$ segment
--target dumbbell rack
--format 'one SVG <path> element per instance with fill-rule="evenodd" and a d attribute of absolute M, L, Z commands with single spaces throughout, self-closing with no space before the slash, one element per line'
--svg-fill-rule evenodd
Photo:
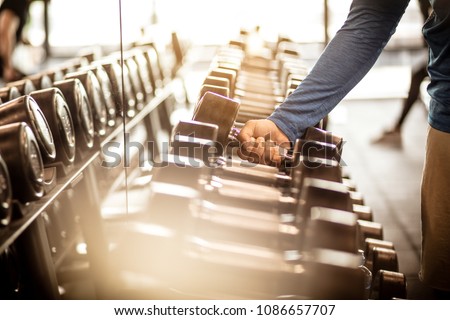
<path fill-rule="evenodd" d="M 333 299 L 370 297 L 368 292 L 361 294 L 362 285 L 345 290 L 356 282 L 367 285 L 355 271 L 355 266 L 345 266 L 333 267 L 333 260 L 347 259 L 347 252 L 320 246 L 326 242 L 333 247 L 333 240 L 322 237 L 318 241 L 310 228 L 305 230 L 311 234 L 309 241 L 318 247 L 318 260 L 307 261 L 306 268 L 309 275 L 306 279 L 302 279 L 304 265 L 283 264 L 283 259 L 254 259 L 242 252 L 249 250 L 266 257 L 270 255 L 277 255 L 281 252 L 260 250 L 242 243 L 235 239 L 250 238 L 255 230 L 233 222 L 234 229 L 228 225 L 222 225 L 214 219 L 225 219 L 241 209 L 244 214 L 239 218 L 260 215 L 267 218 L 270 209 L 273 215 L 277 208 L 263 208 L 260 201 L 256 209 L 246 205 L 258 199 L 258 190 L 265 190 L 268 198 L 274 195 L 268 188 L 253 186 L 251 181 L 242 181 L 252 194 L 239 200 L 239 192 L 245 193 L 245 189 L 235 192 L 230 188 L 231 196 L 219 193 L 213 198 L 207 198 L 207 193 L 221 183 L 220 177 L 209 184 L 207 170 L 200 173 L 176 167 L 184 162 L 180 159 L 169 162 L 173 166 L 156 171 L 150 187 L 154 194 L 149 209 L 150 213 L 144 214 L 136 224 L 130 223 L 131 231 L 122 248 L 122 267 L 131 273 L 135 272 L 138 278 L 147 276 L 154 281 L 167 284 L 167 292 L 156 287 L 145 288 L 144 297 L 153 296 L 160 289 L 163 297 L 188 298 L 215 298 L 219 297 L 244 298 L 280 298 L 276 295 L 284 292 L 290 298 L 322 298 Z M 345 216 L 354 219 L 355 234 L 361 237 L 361 242 L 352 246 L 353 251 L 357 247 L 370 257 L 365 263 L 360 261 L 356 252 L 351 253 L 352 264 L 358 258 L 358 269 L 367 276 L 366 271 L 374 271 L 374 280 L 371 284 L 370 298 L 377 299 L 406 298 L 406 286 L 404 275 L 399 273 L 395 250 L 390 242 L 382 240 L 382 229 L 380 225 L 371 221 L 372 215 L 370 208 L 363 208 L 363 200 L 348 176 L 344 176 L 345 181 L 340 182 L 338 188 L 344 194 L 351 195 L 353 206 L 346 210 Z M 229 132 L 231 126 L 241 126 L 239 122 L 233 122 L 233 117 L 239 118 L 239 113 L 235 110 L 240 101 L 229 99 L 234 97 L 233 87 L 236 83 L 236 73 L 226 70 L 240 70 L 240 65 L 230 65 L 228 61 L 216 70 L 218 59 L 214 59 L 210 75 L 216 78 L 223 76 L 230 87 L 220 87 L 211 84 L 201 89 L 200 99 L 194 112 L 193 120 L 207 123 L 198 131 L 185 131 L 182 135 L 202 138 L 197 141 L 191 140 L 193 149 L 207 145 L 202 134 L 211 131 L 210 124 L 217 125 L 218 133 L 211 141 L 225 142 L 221 131 Z M 303 292 L 294 286 L 296 281 L 310 287 L 331 288 L 332 292 L 322 292 L 317 288 L 304 292 L 306 296 L 290 295 L 290 292 Z M 327 192 L 327 183 L 310 180 L 309 184 L 316 190 L 318 197 L 323 192 Z M 160 223 L 163 232 L 172 235 L 173 239 L 159 235 L 152 238 L 153 226 Z M 211 202 L 213 206 L 224 208 L 208 217 L 208 210 L 216 210 L 202 207 L 202 202 Z M 242 50 L 246 45 L 240 41 L 230 41 L 231 50 Z M 145 254 L 129 252 L 128 247 L 150 248 Z M 348 280 L 337 279 L 334 285 L 328 287 L 328 281 L 334 282 L 332 271 Z M 182 148 L 190 144 L 187 139 L 173 140 Z M 213 241 L 221 237 L 226 228 L 228 242 Z M 198 156 L 192 150 L 176 156 Z M 236 160 L 235 155 L 226 153 L 226 160 Z M 293 88 L 287 84 L 284 87 L 287 96 Z M 302 67 L 293 67 L 294 73 L 303 72 Z M 279 261 L 284 267 L 273 273 Z M 262 171 L 272 173 L 275 169 L 266 167 Z M 283 71 L 283 82 L 290 77 Z M 328 224 L 326 213 L 324 220 L 318 223 Z M 293 256 L 288 259 L 297 260 L 296 254 L 290 252 Z M 179 294 L 170 292 L 171 285 Z M 205 220 L 198 219 L 202 214 L 206 216 Z M 336 216 L 337 212 L 329 212 L 330 216 Z M 201 128 L 197 122 L 192 128 Z M 146 232 L 139 229 L 144 227 L 149 228 Z M 352 279 L 348 273 L 356 274 Z M 175 130 L 185 130 L 177 126 Z M 246 264 L 253 264 L 253 269 Z M 265 269 L 264 263 L 270 264 Z M 212 240 L 208 244 L 209 235 Z"/>
<path fill-rule="evenodd" d="M 161 81 L 154 89 L 155 91 L 145 105 L 140 108 L 132 118 L 127 118 L 124 123 L 118 118 L 114 127 L 108 127 L 105 135 L 96 137 L 95 147 L 78 158 L 65 174 L 58 176 L 55 166 L 44 169 L 51 177 L 44 196 L 40 199 L 23 204 L 13 199 L 13 218 L 7 226 L 0 228 L 0 254 L 5 254 L 14 249 L 15 266 L 20 270 L 14 270 L 19 274 L 21 287 L 17 295 L 12 294 L 9 298 L 30 299 L 61 299 L 58 281 L 58 268 L 62 265 L 65 258 L 75 253 L 75 246 L 79 241 L 87 243 L 90 277 L 96 286 L 96 296 L 101 299 L 111 293 L 113 278 L 112 268 L 108 260 L 109 250 L 103 229 L 101 210 L 102 197 L 110 190 L 103 190 L 105 185 L 110 188 L 115 179 L 123 179 L 115 173 L 111 175 L 112 170 L 101 167 L 102 148 L 112 141 L 120 137 L 125 132 L 130 132 L 136 127 L 143 124 L 146 128 L 148 134 L 154 137 L 156 133 L 149 118 L 154 117 L 156 113 L 164 115 L 174 108 L 174 89 L 173 82 L 177 80 L 175 72 Z M 49 211 L 56 210 L 54 206 L 62 206 L 57 214 L 66 216 L 57 218 L 66 220 L 68 230 L 62 235 L 57 235 L 56 244 L 50 242 L 52 235 L 46 227 Z M 170 123 L 161 121 L 156 128 L 170 131 Z M 168 65 L 163 65 L 164 68 L 173 69 Z M 98 181 L 99 177 L 106 180 Z M 59 246 L 62 241 L 64 245 Z"/>

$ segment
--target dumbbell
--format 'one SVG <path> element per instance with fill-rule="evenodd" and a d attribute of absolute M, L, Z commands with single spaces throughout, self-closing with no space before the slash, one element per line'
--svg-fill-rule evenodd
<path fill-rule="evenodd" d="M 129 70 L 124 72 L 125 77 L 128 72 L 128 76 L 130 80 L 131 89 L 136 102 L 136 110 L 138 111 L 143 109 L 146 98 L 144 90 L 140 76 L 139 68 L 136 62 L 131 55 L 124 57 L 124 66 Z"/>
<path fill-rule="evenodd" d="M 104 69 L 109 79 L 111 87 L 111 92 L 114 103 L 115 101 L 116 115 L 118 117 L 122 117 L 123 106 L 122 103 L 122 98 L 123 93 L 122 88 L 122 69 L 119 63 L 110 59 L 106 61 L 104 60 L 96 61 L 91 65 L 95 67 L 99 66 Z"/>
<path fill-rule="evenodd" d="M 72 164 L 73 164 L 75 156 L 75 144 L 76 144 L 74 127 L 70 110 L 62 92 L 57 88 L 52 87 L 48 89 L 43 89 L 32 92 L 30 95 L 37 103 L 40 107 L 48 123 L 54 139 L 54 144 L 57 151 L 55 159 L 56 163 L 61 162 L 64 168 Z"/>
<path fill-rule="evenodd" d="M 21 94 L 17 88 L 18 87 L 12 86 L 8 87 L 4 87 L 0 89 L 0 98 L 3 104 L 4 103 L 14 99 L 18 98 L 22 95 Z"/>
<path fill-rule="evenodd" d="M 304 239 L 305 243 L 303 245 L 304 250 L 309 251 L 315 248 L 322 248 L 354 253 L 358 252 L 359 245 L 357 217 L 354 213 L 346 211 L 321 207 L 311 207 L 310 218 L 305 229 L 306 234 Z"/>
<path fill-rule="evenodd" d="M 219 206 L 235 207 L 236 213 L 243 209 L 254 212 L 271 212 L 283 215 L 289 214 L 292 215 L 297 213 L 297 201 L 295 195 L 284 195 L 272 188 L 258 188 L 258 193 L 249 194 L 245 191 L 251 190 L 253 184 L 242 182 L 232 182 L 214 177 L 209 184 L 207 181 L 198 183 L 196 182 L 199 178 L 199 172 L 195 172 L 181 167 L 173 166 L 161 168 L 155 173 L 154 178 L 155 183 L 172 184 L 170 185 L 182 184 L 188 187 L 205 186 L 198 189 L 201 191 L 201 199 Z M 305 213 L 312 205 L 324 205 L 343 210 L 348 209 L 347 203 L 349 202 L 348 195 L 347 190 L 331 185 L 322 184 L 321 188 L 317 182 L 313 191 L 310 187 L 307 205 L 298 213 L 306 216 L 298 221 L 302 222 L 307 219 L 309 214 Z M 328 193 L 327 204 L 322 198 Z M 295 218 L 291 221 L 296 226 Z M 151 207 L 158 208 L 157 204 Z M 178 211 L 183 210 L 181 206 Z M 315 194 L 314 190 L 318 190 Z M 345 199 L 345 191 L 347 195 Z"/>
<path fill-rule="evenodd" d="M 76 78 L 80 80 L 84 87 L 86 91 L 92 111 L 94 122 L 94 129 L 96 133 L 100 136 L 104 136 L 106 134 L 108 111 L 106 107 L 103 93 L 102 93 L 100 84 L 95 74 L 91 71 L 87 70 L 88 71 L 78 71 L 71 73 L 65 74 L 65 79 L 72 79 Z"/>
<path fill-rule="evenodd" d="M 192 120 L 214 124 L 218 125 L 217 141 L 223 149 L 227 146 L 228 138 L 239 108 L 239 104 L 237 101 L 210 92 L 206 92 L 198 103 L 193 115 Z"/>
<path fill-rule="evenodd" d="M 25 79 L 30 79 L 33 84 L 36 90 L 47 89 L 52 87 L 53 86 L 53 82 L 47 74 L 43 73 L 37 73 L 39 74 L 34 74 L 26 77 Z"/>
<path fill-rule="evenodd" d="M 403 299 L 407 299 L 407 281 L 406 276 L 402 273 L 384 270 L 379 270 L 375 275 L 370 296 L 371 299 L 382 300 Z"/>
<path fill-rule="evenodd" d="M 46 118 L 40 107 L 32 97 L 28 95 L 25 95 L 5 103 L 0 106 L 0 125 L 10 124 L 17 122 L 25 122 L 30 126 L 38 142 L 40 152 L 45 164 L 50 164 L 56 159 L 56 150 L 53 135 Z"/>
<path fill-rule="evenodd" d="M 103 93 L 104 100 L 107 110 L 107 123 L 108 127 L 114 127 L 118 120 L 117 118 L 118 110 L 115 106 L 119 103 L 114 100 L 118 93 L 117 91 L 114 96 L 112 84 L 108 75 L 103 66 L 93 64 L 86 67 L 79 68 L 80 71 L 89 70 L 93 72 L 96 76 L 99 82 L 101 88 L 101 92 Z"/>
<path fill-rule="evenodd" d="M 395 249 L 394 244 L 390 241 L 383 240 L 370 238 L 366 238 L 364 244 L 364 254 L 366 258 L 365 265 L 371 270 L 372 270 L 373 264 L 372 257 L 373 259 L 373 250 L 376 248 L 382 248 L 389 249 L 395 251 Z"/>
<path fill-rule="evenodd" d="M 288 280 L 293 281 L 288 270 L 295 270 L 296 261 L 300 256 L 292 251 L 286 251 L 270 250 L 266 247 L 249 246 L 244 243 L 235 241 L 230 242 L 220 241 L 212 228 L 211 233 L 194 222 L 187 222 L 188 217 L 179 211 L 173 211 L 173 204 L 176 200 L 170 195 L 176 195 L 177 198 L 185 198 L 188 194 L 187 190 L 182 190 L 182 186 L 172 187 L 163 184 L 153 186 L 161 192 L 166 192 L 167 198 L 161 200 L 161 207 L 153 207 L 153 220 L 149 222 L 130 224 L 133 231 L 126 239 L 129 244 L 123 246 L 127 255 L 122 261 L 134 261 L 136 266 L 142 266 L 154 276 L 160 276 L 164 269 L 159 267 L 166 265 L 166 272 L 168 271 L 167 266 L 183 265 L 183 268 L 174 274 L 186 273 L 191 279 L 193 270 L 202 270 L 204 276 L 221 275 L 229 266 L 243 278 L 246 269 L 250 272 L 248 279 L 256 279 L 258 273 L 265 271 L 271 271 L 276 273 L 265 274 L 266 279 L 278 279 L 282 282 L 278 286 L 278 294 L 295 294 L 300 295 L 303 289 L 301 282 L 295 282 L 296 289 L 291 287 Z M 159 250 L 151 250 L 152 254 L 145 257 L 140 256 L 133 256 L 132 251 L 126 249 L 139 244 L 148 247 L 155 247 Z M 195 259 L 189 263 L 181 263 L 177 260 L 182 246 L 189 257 Z M 179 242 L 184 239 L 196 239 L 196 242 L 189 242 L 183 245 Z M 164 275 L 178 281 L 177 276 L 169 272 Z M 278 268 L 285 269 L 284 276 L 277 272 Z M 169 229 L 175 225 L 179 225 L 182 229 Z M 191 237 L 184 237 L 182 232 L 187 232 Z M 157 217 L 157 211 L 171 214 L 161 214 Z M 148 266 L 149 261 L 159 261 Z M 255 224 L 260 223 L 255 216 Z M 192 263 L 197 267 L 191 269 Z M 219 269 L 210 269 L 214 266 Z M 204 265 L 201 261 L 209 263 Z M 160 219 L 169 220 L 164 222 Z M 164 252 L 171 252 L 165 255 Z M 217 288 L 222 288 L 219 284 Z"/>
<path fill-rule="evenodd" d="M 360 256 L 357 254 L 328 249 L 318 248 L 311 251 L 303 265 L 305 281 L 304 285 L 304 289 L 310 299 L 325 300 L 344 299 L 357 300 L 366 299 L 366 279 L 367 275 L 359 268 L 360 264 Z"/>
<path fill-rule="evenodd" d="M 10 82 L 5 85 L 8 87 L 16 87 L 20 93 L 20 95 L 28 95 L 32 92 L 36 90 L 36 88 L 32 81 L 29 79 L 25 79 L 27 78 L 19 80 L 12 82 Z"/>
<path fill-rule="evenodd" d="M 106 71 L 109 77 L 114 95 L 116 96 L 114 100 L 115 100 L 121 104 L 116 105 L 118 111 L 120 109 L 119 116 L 123 117 L 122 113 L 124 110 L 127 117 L 133 117 L 136 113 L 137 104 L 136 97 L 134 94 L 131 82 L 129 69 L 125 63 L 122 68 L 120 64 L 120 60 L 113 56 L 114 57 L 105 57 L 105 59 L 97 62 L 96 63 L 100 64 Z"/>
<path fill-rule="evenodd" d="M 205 84 L 201 86 L 199 97 L 201 98 L 207 92 L 211 92 L 216 94 L 221 95 L 225 97 L 229 97 L 229 89 L 226 87 L 217 86 Z"/>
<path fill-rule="evenodd" d="M 164 87 L 165 83 L 165 77 L 160 61 L 159 54 L 154 44 L 155 43 L 142 43 L 136 45 L 136 48 L 142 52 L 147 61 L 147 66 L 149 70 L 150 79 L 156 95 Z"/>
<path fill-rule="evenodd" d="M 139 77 L 144 94 L 144 102 L 148 102 L 150 98 L 154 96 L 155 90 L 152 84 L 151 77 L 152 77 L 150 68 L 144 54 L 141 50 L 137 49 L 131 52 L 132 56 L 138 67 L 139 71 Z"/>
<path fill-rule="evenodd" d="M 62 70 L 56 67 L 54 68 L 49 70 L 45 70 L 41 73 L 44 74 L 48 77 L 49 77 L 51 82 L 54 83 L 54 82 L 64 80 L 64 74 Z"/>
<path fill-rule="evenodd" d="M 0 227 L 8 225 L 11 219 L 12 213 L 12 190 L 9 172 L 7 166 L 0 152 Z"/>
<path fill-rule="evenodd" d="M 222 78 L 227 79 L 230 85 L 229 86 L 229 94 L 230 98 L 233 98 L 234 96 L 236 81 L 236 72 L 232 70 L 221 68 L 213 68 L 208 72 L 208 76 Z"/>
<path fill-rule="evenodd" d="M 94 145 L 95 137 L 94 125 L 92 111 L 88 97 L 84 87 L 79 79 L 75 78 L 76 79 L 71 79 L 54 82 L 54 87 L 60 90 L 64 96 L 70 111 L 71 116 L 75 133 L 76 147 L 78 154 L 76 158 L 82 158 L 84 153 L 92 149 Z"/>
<path fill-rule="evenodd" d="M 203 85 L 208 85 L 218 87 L 227 88 L 229 91 L 230 82 L 228 79 L 220 77 L 212 76 L 208 76 L 210 75 L 206 76 L 203 82 Z M 226 96 L 229 97 L 229 95 Z"/>
<path fill-rule="evenodd" d="M 64 63 L 57 68 L 62 71 L 64 75 L 66 74 L 75 72 L 82 67 L 88 66 L 90 63 L 88 59 L 86 57 L 78 56 L 64 61 Z"/>
<path fill-rule="evenodd" d="M 247 180 L 256 183 L 265 185 L 282 187 L 295 186 L 301 185 L 299 179 L 295 174 L 289 173 L 289 176 L 273 168 L 261 165 L 245 165 L 245 162 L 236 162 L 215 158 L 213 153 L 208 152 L 208 148 L 214 147 L 215 135 L 214 127 L 210 124 L 184 121 L 179 123 L 174 130 L 175 138 L 172 142 L 173 147 L 171 152 L 178 155 L 192 157 L 208 162 L 214 161 L 218 161 L 215 165 L 215 173 L 228 179 Z M 336 161 L 323 159 L 317 159 L 312 156 L 324 158 L 328 156 L 331 158 L 336 158 L 336 148 L 327 144 L 316 141 L 309 141 L 310 132 L 318 129 L 307 129 L 305 137 L 306 141 L 298 140 L 294 148 L 294 159 L 302 159 L 302 161 L 295 160 L 291 167 L 284 169 L 296 170 L 300 172 L 299 168 L 303 168 L 303 174 L 300 178 L 307 176 L 314 176 L 318 178 L 323 178 L 334 181 L 341 182 L 341 178 L 339 165 Z M 301 158 L 301 152 L 306 153 L 306 157 Z M 209 157 L 213 159 L 207 159 Z"/>
<path fill-rule="evenodd" d="M 8 169 L 11 180 L 12 194 L 13 198 L 23 203 L 39 199 L 44 195 L 44 168 L 37 140 L 30 127 L 25 122 L 17 122 L 12 124 L 0 125 L 0 151 Z"/>

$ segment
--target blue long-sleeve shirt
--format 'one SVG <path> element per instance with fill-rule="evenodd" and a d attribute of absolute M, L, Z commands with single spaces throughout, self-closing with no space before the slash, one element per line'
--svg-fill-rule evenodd
<path fill-rule="evenodd" d="M 287 136 L 291 142 L 302 136 L 306 128 L 316 124 L 328 114 L 367 73 L 372 67 L 395 30 L 410 0 L 354 0 L 352 4 L 346 21 L 324 51 L 310 73 L 298 87 L 273 113 L 268 119 L 272 120 Z M 431 97 L 429 123 L 435 128 L 442 131 L 450 132 L 450 29 L 450 0 L 430 0 L 435 13 L 428 20 L 424 27 L 424 34 L 430 48 L 429 72 L 431 79 L 429 90 Z"/>

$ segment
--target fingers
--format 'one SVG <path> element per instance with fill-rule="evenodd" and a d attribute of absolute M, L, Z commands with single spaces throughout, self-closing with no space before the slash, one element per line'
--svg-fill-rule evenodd
<path fill-rule="evenodd" d="M 255 133 L 255 129 L 256 125 L 255 121 L 249 120 L 245 125 L 240 131 L 239 135 L 237 136 L 238 140 L 242 143 L 250 142 L 253 137 L 254 139 Z"/>
<path fill-rule="evenodd" d="M 280 145 L 286 146 L 290 144 L 287 137 L 284 134 L 274 123 L 269 120 L 263 119 L 265 120 L 249 120 L 242 129 L 237 137 L 241 144 L 238 154 L 241 158 L 250 162 L 268 165 L 280 165 L 284 155 L 280 151 Z"/>
<path fill-rule="evenodd" d="M 241 144 L 240 150 L 238 150 L 238 154 L 242 159 L 250 162 L 273 166 L 279 166 L 283 158 L 282 154 L 280 153 L 280 149 L 274 141 L 267 140 L 263 137 L 254 138 L 252 137 L 250 141 L 245 142 Z"/>

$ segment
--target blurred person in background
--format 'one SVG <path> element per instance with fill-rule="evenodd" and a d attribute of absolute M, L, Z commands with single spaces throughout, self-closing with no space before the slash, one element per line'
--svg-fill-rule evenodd
<path fill-rule="evenodd" d="M 29 0 L 5 0 L 1 3 L 0 10 L 0 75 L 4 82 L 8 82 L 17 80 L 23 77 L 23 73 L 14 66 L 12 61 L 13 53 L 17 43 L 21 40 L 22 33 L 28 14 Z"/>
<path fill-rule="evenodd" d="M 374 139 L 373 143 L 382 143 L 380 144 L 388 143 L 400 146 L 401 144 L 401 130 L 407 116 L 415 103 L 418 101 L 425 105 L 420 96 L 421 84 L 428 76 L 427 68 L 428 62 L 426 57 L 422 63 L 411 70 L 411 81 L 407 96 L 403 102 L 401 112 L 393 127 L 383 132 L 381 136 Z M 427 20 L 431 12 L 431 6 L 429 0 L 418 0 L 420 9 L 424 22 Z M 426 42 L 423 40 L 424 48 L 427 48 Z"/>

